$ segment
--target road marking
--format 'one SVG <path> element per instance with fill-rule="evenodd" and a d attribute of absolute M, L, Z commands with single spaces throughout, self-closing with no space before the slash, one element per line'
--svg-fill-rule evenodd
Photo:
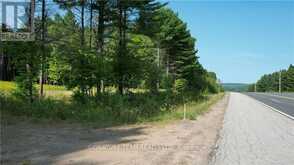
<path fill-rule="evenodd" d="M 281 96 L 268 93 L 255 93 L 257 94 L 268 95 L 276 97 L 283 98 L 287 99 L 294 100 L 294 98 L 287 97 L 285 96 Z"/>
<path fill-rule="evenodd" d="M 262 102 L 256 99 L 251 96 L 250 96 L 243 94 L 244 95 L 252 99 L 253 99 L 261 104 L 274 111 L 280 113 L 280 114 L 285 116 L 293 120 L 294 120 L 294 117 L 289 115 L 285 113 L 280 111 L 280 110 L 277 109 Z"/>

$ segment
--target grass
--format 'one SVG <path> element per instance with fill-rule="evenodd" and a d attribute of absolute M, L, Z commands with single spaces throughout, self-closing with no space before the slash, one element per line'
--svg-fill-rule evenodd
<path fill-rule="evenodd" d="M 215 94 L 207 96 L 201 99 L 188 102 L 186 105 L 186 119 L 192 120 L 196 120 L 198 116 L 208 111 L 210 107 L 224 97 L 224 93 L 218 93 L 220 94 Z M 143 122 L 163 122 L 163 123 L 172 121 L 179 120 L 183 119 L 184 115 L 184 109 L 183 105 L 178 105 L 174 110 L 166 113 L 162 113 L 162 114 L 146 120 L 143 120 Z"/>
<path fill-rule="evenodd" d="M 67 98 L 67 99 L 72 95 L 72 91 L 68 90 L 63 86 L 54 85 L 50 85 L 44 84 L 44 92 L 46 97 L 50 97 L 61 100 Z M 8 94 L 12 94 L 12 93 L 16 88 L 16 84 L 15 82 L 7 81 L 0 81 L 0 92 Z M 35 84 L 37 90 L 39 90 L 39 84 Z"/>
<path fill-rule="evenodd" d="M 10 92 L 14 90 L 15 88 L 16 90 L 16 84 L 14 82 L 6 81 L 0 81 L 0 91 L 5 91 Z M 47 91 L 45 90 L 50 91 L 66 91 L 67 89 L 63 86 L 54 85 L 50 85 L 44 84 L 44 90 Z M 37 89 L 39 89 L 39 84 L 36 84 Z"/>
<path fill-rule="evenodd" d="M 167 93 L 163 91 L 156 95 L 141 91 L 122 96 L 112 92 L 103 94 L 98 97 L 84 97 L 82 102 L 70 97 L 64 87 L 58 87 L 46 85 L 46 89 L 52 92 L 52 95 L 44 98 L 35 100 L 32 104 L 26 101 L 8 94 L 4 92 L 0 92 L 1 117 L 6 120 L 17 117 L 23 118 L 39 122 L 46 121 L 54 122 L 59 121 L 84 123 L 85 124 L 89 124 L 95 127 L 104 127 L 125 124 L 132 124 L 152 122 L 155 123 L 164 123 L 177 120 L 181 120 L 183 117 L 183 105 L 179 96 L 174 96 L 167 97 Z M 194 120 L 201 114 L 209 110 L 210 106 L 215 103 L 225 95 L 222 93 L 218 94 L 195 97 L 186 103 L 187 107 L 186 115 L 187 119 Z M 11 92 L 15 87 L 14 83 L 0 81 L 1 88 Z M 60 95 L 64 97 L 59 97 Z"/>
<path fill-rule="evenodd" d="M 3 91 L 8 92 L 9 92 L 13 91 L 16 87 L 16 84 L 14 82 L 4 81 L 0 81 L 0 91 L 5 92 Z"/>

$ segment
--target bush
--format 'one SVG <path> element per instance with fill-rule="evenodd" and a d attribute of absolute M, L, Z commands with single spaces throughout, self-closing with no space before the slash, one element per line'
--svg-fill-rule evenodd
<path fill-rule="evenodd" d="M 134 123 L 143 121 L 166 120 L 159 116 L 164 116 L 167 114 L 173 114 L 171 118 L 180 119 L 182 113 L 176 109 L 181 109 L 182 105 L 181 96 L 169 95 L 168 92 L 160 92 L 155 95 L 151 93 L 131 93 L 127 95 L 122 95 L 114 93 L 108 93 L 102 94 L 97 97 L 81 96 L 83 98 L 81 102 L 79 96 L 75 96 L 79 98 L 79 99 L 74 99 L 70 101 L 66 100 L 58 100 L 48 97 L 37 100 L 30 104 L 28 102 L 13 96 L 2 93 L 0 93 L 0 103 L 2 112 L 15 116 L 24 116 L 39 120 L 43 119 L 56 121 L 61 120 L 73 121 L 90 123 L 94 123 L 102 127 L 117 124 Z M 196 101 L 194 100 L 203 101 L 209 100 L 207 97 L 193 97 L 195 98 L 190 97 L 190 102 Z"/>

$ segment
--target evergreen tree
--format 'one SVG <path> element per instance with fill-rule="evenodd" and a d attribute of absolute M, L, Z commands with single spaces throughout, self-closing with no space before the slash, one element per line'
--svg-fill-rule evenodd
<path fill-rule="evenodd" d="M 294 77 L 293 65 L 291 64 L 288 69 L 289 70 L 283 70 L 269 74 L 263 75 L 257 82 L 257 91 L 260 92 L 278 92 L 279 90 L 279 83 L 280 71 L 281 73 L 281 87 L 282 92 L 289 92 L 293 91 L 294 87 Z"/>
<path fill-rule="evenodd" d="M 148 36 L 154 40 L 156 40 L 158 34 L 160 30 L 158 27 L 160 26 L 159 15 L 160 15 L 159 10 L 160 9 L 166 5 L 168 3 L 164 3 L 156 2 L 156 0 L 142 0 L 141 3 L 138 8 L 139 12 L 138 19 L 136 20 L 135 31 L 137 33 L 142 34 Z"/>
<path fill-rule="evenodd" d="M 290 92 L 294 92 L 294 65 L 291 64 L 288 69 L 286 73 L 285 74 L 285 78 L 284 78 L 285 80 L 283 86 L 284 86 L 286 91 Z"/>
<path fill-rule="evenodd" d="M 183 79 L 187 80 L 187 86 L 190 88 L 195 90 L 199 92 L 206 88 L 201 84 L 204 84 L 205 78 L 205 71 L 201 65 L 198 61 L 198 57 L 196 56 L 197 50 L 195 50 L 195 44 L 196 40 L 192 37 L 185 23 L 181 21 L 175 13 L 171 9 L 164 8 L 159 11 L 161 23 L 160 32 L 159 36 L 160 36 L 161 45 L 167 52 L 164 58 L 165 63 L 167 71 L 167 73 L 172 75 L 173 79 Z"/>

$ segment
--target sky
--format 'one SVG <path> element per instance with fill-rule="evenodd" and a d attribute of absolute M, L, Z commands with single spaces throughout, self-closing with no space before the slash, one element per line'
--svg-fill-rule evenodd
<path fill-rule="evenodd" d="M 199 51 L 198 56 L 200 56 L 200 62 L 207 70 L 215 72 L 223 83 L 255 83 L 263 74 L 267 74 L 282 69 L 286 69 L 291 63 L 294 64 L 294 0 L 290 1 L 231 1 L 209 1 L 187 0 L 173 0 L 169 2 L 168 7 L 172 8 L 187 25 L 193 37 L 197 39 L 196 47 Z"/>
<path fill-rule="evenodd" d="M 281 69 L 286 69 L 290 64 L 294 64 L 294 0 L 286 1 L 266 1 L 262 0 L 256 1 L 228 0 L 224 1 L 220 0 L 158 0 L 162 2 L 169 2 L 168 7 L 172 8 L 187 25 L 193 37 L 197 39 L 196 47 L 199 51 L 200 61 L 205 68 L 210 71 L 214 71 L 222 82 L 227 83 L 254 83 L 264 74 L 272 73 Z M 7 1 L 29 1 L 27 0 L 4 0 Z M 13 14 L 7 13 L 11 17 Z M 0 3 L 0 12 L 2 7 Z"/>

